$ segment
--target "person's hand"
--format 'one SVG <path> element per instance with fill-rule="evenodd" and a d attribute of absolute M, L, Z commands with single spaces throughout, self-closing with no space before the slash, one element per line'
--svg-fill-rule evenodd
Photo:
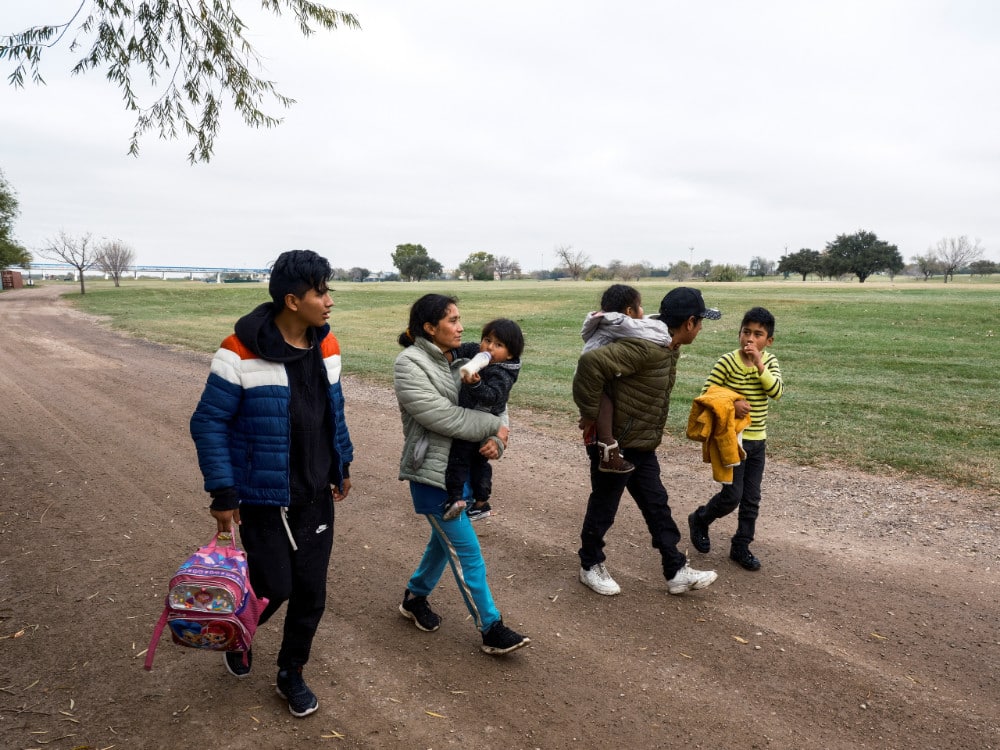
<path fill-rule="evenodd" d="M 763 362 L 761 353 L 757 348 L 753 342 L 747 342 L 742 349 L 742 353 L 745 360 L 754 366 L 761 372 L 763 369 Z"/>
<path fill-rule="evenodd" d="M 342 489 L 338 489 L 337 485 L 331 485 L 331 493 L 334 502 L 339 502 L 347 497 L 351 488 L 351 481 L 348 477 L 342 480 Z"/>
<path fill-rule="evenodd" d="M 478 372 L 463 371 L 461 374 L 462 382 L 469 385 L 473 385 L 480 382 L 481 378 Z"/>
<path fill-rule="evenodd" d="M 501 452 L 496 442 L 498 439 L 506 449 L 509 437 L 509 427 L 503 426 L 498 430 L 494 440 L 493 438 L 487 438 L 480 447 L 479 452 L 481 455 L 489 460 L 496 460 L 500 458 Z"/>
<path fill-rule="evenodd" d="M 738 400 L 734 402 L 734 409 L 736 418 L 739 419 L 749 415 L 751 411 L 751 406 L 749 402 L 745 400 Z"/>
<path fill-rule="evenodd" d="M 231 510 L 210 510 L 211 515 L 217 520 L 217 533 L 233 533 L 233 525 L 239 526 L 241 522 L 238 508 Z"/>
<path fill-rule="evenodd" d="M 581 416 L 578 421 L 578 425 L 579 429 L 585 433 L 595 425 L 595 420 Z"/>

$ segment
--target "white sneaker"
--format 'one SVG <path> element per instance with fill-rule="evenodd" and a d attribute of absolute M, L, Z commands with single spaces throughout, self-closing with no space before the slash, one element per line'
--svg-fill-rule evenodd
<path fill-rule="evenodd" d="M 609 596 L 620 594 L 621 589 L 608 572 L 604 564 L 600 563 L 594 565 L 588 570 L 581 567 L 579 575 L 580 582 L 599 594 Z"/>
<path fill-rule="evenodd" d="M 674 595 L 682 594 L 690 590 L 696 590 L 705 588 L 712 584 L 718 577 L 716 571 L 703 571 L 695 570 L 685 563 L 684 567 L 679 570 L 672 579 L 667 581 L 668 593 Z"/>

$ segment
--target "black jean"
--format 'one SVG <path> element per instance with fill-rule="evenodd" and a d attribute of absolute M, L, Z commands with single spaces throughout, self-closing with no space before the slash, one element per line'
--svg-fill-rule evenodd
<path fill-rule="evenodd" d="M 604 537 L 613 525 L 623 492 L 627 489 L 641 512 L 652 539 L 652 546 L 660 552 L 664 576 L 669 580 L 686 564 L 686 556 L 678 550 L 680 535 L 678 528 L 672 517 L 668 501 L 668 494 L 661 480 L 659 463 L 655 451 L 626 450 L 626 457 L 636 468 L 629 474 L 599 472 L 600 452 L 596 445 L 587 448 L 591 464 L 590 468 L 591 490 L 581 533 L 582 546 L 579 551 L 582 567 L 588 569 L 595 564 L 604 563 Z"/>
<path fill-rule="evenodd" d="M 449 502 L 462 499 L 466 482 L 470 484 L 475 501 L 486 501 L 490 499 L 492 487 L 492 467 L 487 459 L 479 453 L 480 443 L 453 438 L 445 475 L 445 481 Z"/>
<path fill-rule="evenodd" d="M 288 525 L 298 549 L 293 549 L 281 517 L 282 508 L 270 506 L 240 505 L 240 537 L 247 554 L 250 580 L 256 594 L 270 600 L 260 619 L 262 625 L 284 604 L 288 603 L 283 628 L 283 637 L 277 660 L 279 669 L 292 669 L 303 666 L 308 662 L 313 639 L 325 609 L 327 573 L 333 545 L 334 503 L 328 492 L 308 503 L 289 507 L 287 514 Z"/>
<path fill-rule="evenodd" d="M 736 532 L 732 539 L 732 547 L 746 547 L 754 540 L 756 521 L 759 515 L 761 495 L 761 487 L 766 458 L 766 440 L 753 441 L 744 439 L 743 446 L 747 456 L 738 466 L 734 467 L 732 485 L 722 485 L 720 491 L 711 498 L 708 503 L 695 511 L 700 519 L 707 524 L 730 513 L 738 507 L 738 519 Z"/>

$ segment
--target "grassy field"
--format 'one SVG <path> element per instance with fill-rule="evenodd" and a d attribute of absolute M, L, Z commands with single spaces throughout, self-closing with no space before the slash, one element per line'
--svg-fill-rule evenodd
<path fill-rule="evenodd" d="M 741 313 L 753 304 L 767 306 L 778 319 L 773 351 L 781 362 L 786 388 L 784 399 L 773 405 L 769 422 L 769 453 L 803 465 L 839 463 L 877 472 L 890 468 L 1000 493 L 1000 389 L 996 379 L 1000 358 L 1000 284 L 923 283 L 909 280 L 858 284 L 789 281 L 699 284 L 709 305 L 723 310 L 723 320 L 706 322 L 698 341 L 683 350 L 667 430 L 682 437 L 691 399 L 696 396 L 717 356 L 736 347 Z M 527 341 L 522 373 L 510 402 L 549 416 L 554 424 L 576 425 L 569 386 L 581 344 L 578 329 L 586 312 L 596 307 L 605 283 L 527 282 L 480 283 L 440 282 L 335 285 L 332 325 L 343 345 L 345 371 L 382 383 L 389 383 L 398 333 L 405 327 L 409 305 L 420 295 L 431 291 L 458 295 L 468 341 L 477 339 L 480 326 L 494 316 L 512 317 L 522 325 Z M 116 289 L 105 283 L 91 283 L 85 296 L 70 292 L 67 298 L 84 310 L 109 317 L 114 328 L 156 341 L 205 352 L 213 352 L 236 318 L 267 298 L 265 284 L 217 285 L 198 282 L 137 282 Z M 637 284 L 649 313 L 672 284 L 644 282 Z"/>

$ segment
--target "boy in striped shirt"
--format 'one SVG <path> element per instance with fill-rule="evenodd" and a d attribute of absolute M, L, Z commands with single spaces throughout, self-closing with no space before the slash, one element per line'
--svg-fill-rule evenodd
<path fill-rule="evenodd" d="M 761 566 L 760 560 L 750 551 L 749 546 L 754 539 L 756 519 L 759 513 L 762 479 L 765 465 L 766 429 L 769 399 L 778 400 L 784 391 L 778 359 L 765 349 L 773 343 L 775 317 L 764 307 L 754 307 L 747 311 L 742 320 L 739 335 L 739 348 L 720 357 L 713 367 L 703 388 L 703 393 L 712 385 L 722 386 L 741 394 L 745 400 L 735 402 L 737 418 L 750 414 L 752 423 L 742 434 L 742 445 L 747 457 L 734 469 L 732 483 L 721 485 L 720 491 L 688 516 L 691 544 L 702 554 L 710 551 L 709 525 L 739 507 L 737 530 L 731 541 L 730 558 L 746 570 L 757 571 Z"/>

